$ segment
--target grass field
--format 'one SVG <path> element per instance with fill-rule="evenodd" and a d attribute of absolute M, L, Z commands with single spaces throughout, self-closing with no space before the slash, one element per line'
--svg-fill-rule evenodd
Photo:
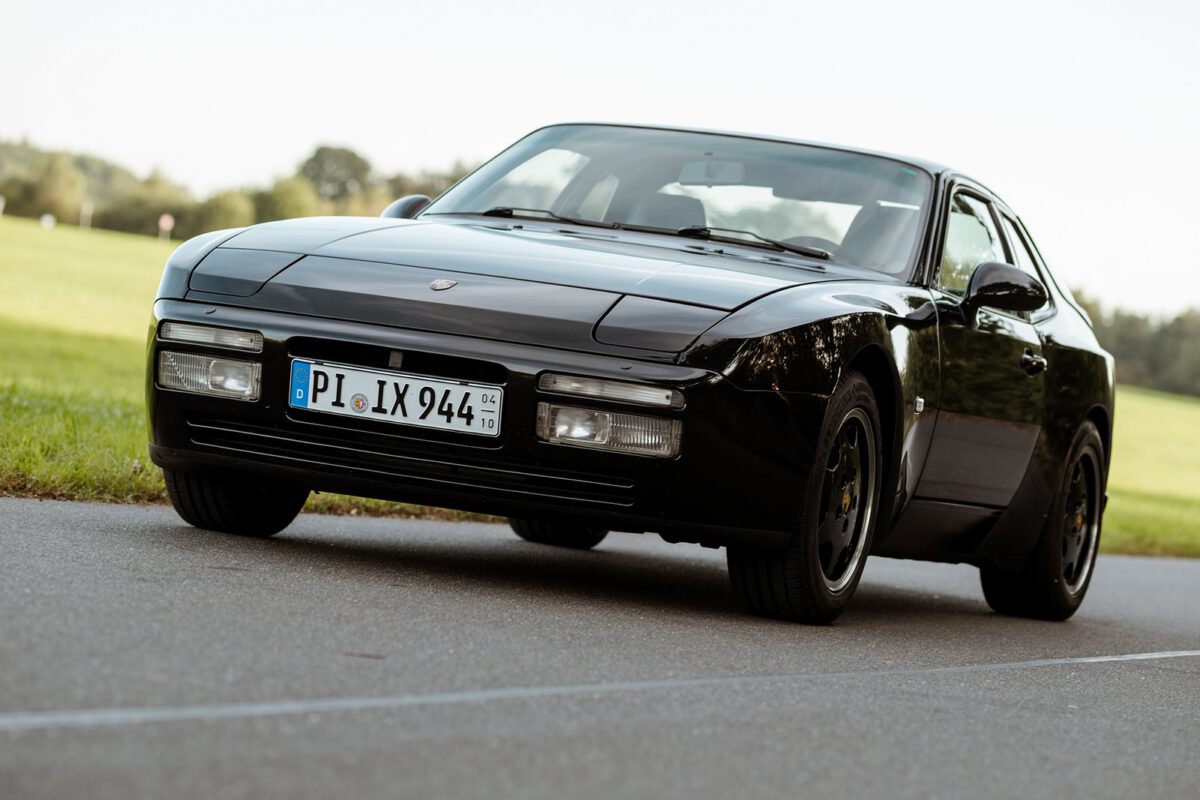
<path fill-rule="evenodd" d="M 174 245 L 139 236 L 64 227 L 46 232 L 29 220 L 1 217 L 0 222 L 0 493 L 122 502 L 163 502 L 164 495 L 159 471 L 147 462 L 142 398 L 144 349 L 150 309 L 162 265 Z M 1103 548 L 1110 552 L 1166 554 L 1200 557 L 1200 400 L 1121 386 L 1118 394 L 1117 425 Z M 462 517 L 452 512 L 321 495 L 310 500 L 310 511 Z"/>

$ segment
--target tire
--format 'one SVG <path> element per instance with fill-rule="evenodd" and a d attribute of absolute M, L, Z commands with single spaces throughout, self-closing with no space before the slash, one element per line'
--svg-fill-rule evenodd
<path fill-rule="evenodd" d="M 308 489 L 243 474 L 170 469 L 164 469 L 163 474 L 169 498 L 176 511 L 183 520 L 197 528 L 251 537 L 265 537 L 273 535 L 287 527 L 299 513 L 309 494 Z"/>
<path fill-rule="evenodd" d="M 870 548 L 878 516 L 883 477 L 881 423 L 874 392 L 861 372 L 848 370 L 830 400 L 814 456 L 814 467 L 804 488 L 799 530 L 786 550 L 774 555 L 728 548 L 727 559 L 732 588 L 743 605 L 756 615 L 796 622 L 828 624 L 840 615 L 857 587 Z"/>
<path fill-rule="evenodd" d="M 987 603 L 996 612 L 1007 615 L 1057 621 L 1067 620 L 1079 608 L 1090 584 L 1100 540 L 1104 494 L 1107 476 L 1103 442 L 1095 425 L 1087 420 L 1078 431 L 1067 459 L 1062 481 L 1036 545 L 1022 568 L 1016 571 L 1006 571 L 993 567 L 983 567 L 980 572 L 982 588 Z"/>
<path fill-rule="evenodd" d="M 599 544 L 608 534 L 607 530 L 576 522 L 554 521 L 544 521 L 527 519 L 509 518 L 509 524 L 513 531 L 520 537 L 530 542 L 579 550 L 588 550 Z"/>

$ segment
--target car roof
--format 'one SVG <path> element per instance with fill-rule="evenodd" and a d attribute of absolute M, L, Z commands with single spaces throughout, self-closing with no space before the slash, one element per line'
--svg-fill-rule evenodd
<path fill-rule="evenodd" d="M 917 167 L 935 176 L 945 173 L 963 174 L 949 166 L 925 159 L 856 147 L 789 137 L 714 129 L 709 129 L 669 125 L 592 121 L 557 122 L 544 128 L 577 125 L 584 125 L 658 130 L 717 135 L 748 139 L 803 145 L 884 158 Z"/>

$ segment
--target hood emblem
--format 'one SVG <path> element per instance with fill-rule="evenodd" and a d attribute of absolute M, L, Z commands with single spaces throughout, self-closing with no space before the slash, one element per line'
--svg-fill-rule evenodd
<path fill-rule="evenodd" d="M 457 285 L 457 281 L 446 279 L 436 279 L 430 283 L 430 289 L 436 291 L 441 291 L 449 289 Z"/>

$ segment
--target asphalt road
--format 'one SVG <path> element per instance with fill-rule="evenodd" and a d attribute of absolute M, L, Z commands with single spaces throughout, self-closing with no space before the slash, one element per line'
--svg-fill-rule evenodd
<path fill-rule="evenodd" d="M 246 540 L 188 529 L 168 509 L 0 500 L 0 797 L 397 798 L 952 797 L 1196 797 L 1200 788 L 1200 562 L 1103 557 L 1081 613 L 1065 625 L 1009 619 L 988 612 L 972 568 L 872 559 L 853 607 L 836 625 L 819 629 L 760 620 L 740 613 L 727 589 L 723 554 L 647 536 L 615 535 L 590 554 L 525 544 L 500 526 L 305 516 L 274 540 Z"/>

